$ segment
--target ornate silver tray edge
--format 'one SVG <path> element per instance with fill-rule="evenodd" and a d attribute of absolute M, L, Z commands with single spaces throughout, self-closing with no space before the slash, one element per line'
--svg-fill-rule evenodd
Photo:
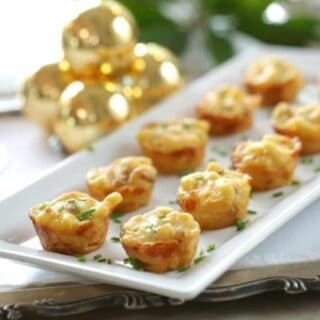
<path fill-rule="evenodd" d="M 196 298 L 189 301 L 178 300 L 149 293 L 126 289 L 122 289 L 91 298 L 78 300 L 65 303 L 58 303 L 50 299 L 45 299 L 31 303 L 23 303 L 6 305 L 0 306 L 0 320 L 9 320 L 22 319 L 25 314 L 35 314 L 47 317 L 60 317 L 80 314 L 107 307 L 123 307 L 130 310 L 142 309 L 151 307 L 172 306 L 177 306 L 188 302 L 197 303 L 207 303 L 229 301 L 246 298 L 251 296 L 269 292 L 281 291 L 287 294 L 300 294 L 308 292 L 320 292 L 320 277 L 316 276 L 309 278 L 287 277 L 270 277 L 234 285 L 213 287 L 208 288 Z"/>

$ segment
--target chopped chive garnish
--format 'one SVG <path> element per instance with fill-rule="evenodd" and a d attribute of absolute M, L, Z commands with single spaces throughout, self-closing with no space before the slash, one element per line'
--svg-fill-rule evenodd
<path fill-rule="evenodd" d="M 119 243 L 120 242 L 120 238 L 118 237 L 113 237 L 112 236 L 111 241 L 115 243 Z"/>
<path fill-rule="evenodd" d="M 93 208 L 82 212 L 81 212 L 77 215 L 77 219 L 80 221 L 83 221 L 92 219 L 92 214 L 97 210 Z"/>
<path fill-rule="evenodd" d="M 124 214 L 121 212 L 113 212 L 111 216 L 111 220 L 115 223 L 120 224 L 123 222 L 120 219 L 122 218 Z"/>
<path fill-rule="evenodd" d="M 300 158 L 300 163 L 305 164 L 312 164 L 313 162 L 313 158 L 310 156 L 304 156 Z"/>
<path fill-rule="evenodd" d="M 160 215 L 162 216 L 158 216 L 158 219 L 163 219 L 167 216 L 165 215 Z"/>
<path fill-rule="evenodd" d="M 185 170 L 183 171 L 182 171 L 179 173 L 178 174 L 179 177 L 181 177 L 185 176 L 194 172 L 193 170 Z"/>
<path fill-rule="evenodd" d="M 228 153 L 224 150 L 222 149 L 218 146 L 215 145 L 211 147 L 211 151 L 216 153 L 220 155 L 221 156 L 227 156 Z"/>
<path fill-rule="evenodd" d="M 125 264 L 129 264 L 131 265 L 133 269 L 138 270 L 142 270 L 142 268 L 139 261 L 138 260 L 134 258 L 128 257 L 129 258 L 125 258 L 124 261 Z"/>
<path fill-rule="evenodd" d="M 218 172 L 218 174 L 223 175 L 225 171 L 223 170 L 225 169 L 220 169 Z"/>
<path fill-rule="evenodd" d="M 177 272 L 181 273 L 186 271 L 191 267 L 187 266 L 185 267 L 180 267 L 177 271 Z"/>
<path fill-rule="evenodd" d="M 168 203 L 171 205 L 173 205 L 177 204 L 177 200 L 170 200 Z"/>
<path fill-rule="evenodd" d="M 98 258 L 97 262 L 102 263 L 102 262 L 106 262 L 107 260 L 107 259 L 103 257 L 99 259 Z"/>
<path fill-rule="evenodd" d="M 87 145 L 85 148 L 87 151 L 92 152 L 94 151 L 94 147 L 91 145 Z"/>
<path fill-rule="evenodd" d="M 240 231 L 246 228 L 247 223 L 248 225 L 249 220 L 239 219 L 238 221 L 237 219 L 236 225 L 237 231 Z"/>
<path fill-rule="evenodd" d="M 86 262 L 86 257 L 83 255 L 82 255 L 78 254 L 80 255 L 75 255 L 75 258 L 80 262 Z"/>
<path fill-rule="evenodd" d="M 254 210 L 249 209 L 248 208 L 247 213 L 253 215 L 257 214 L 258 213 Z"/>
<path fill-rule="evenodd" d="M 197 176 L 194 178 L 198 181 L 203 181 L 204 179 L 204 177 L 202 176 Z"/>
<path fill-rule="evenodd" d="M 317 173 L 319 173 L 320 171 L 320 167 L 318 167 L 313 170 Z"/>
<path fill-rule="evenodd" d="M 293 181 L 292 179 L 291 185 L 293 186 L 297 186 L 301 184 L 301 182 L 299 180 L 295 179 Z"/>
<path fill-rule="evenodd" d="M 210 244 L 210 246 L 209 244 L 206 251 L 209 252 L 207 253 L 214 251 L 216 247 L 215 246 L 214 244 Z"/>
<path fill-rule="evenodd" d="M 183 125 L 183 129 L 186 129 L 187 130 L 191 128 L 192 126 L 190 124 L 184 123 Z"/>
<path fill-rule="evenodd" d="M 275 198 L 280 197 L 284 195 L 284 192 L 280 191 L 278 192 L 276 192 L 272 194 L 272 198 L 273 197 Z"/>
<path fill-rule="evenodd" d="M 108 264 L 112 264 L 112 260 L 109 258 L 108 257 L 107 262 Z"/>
<path fill-rule="evenodd" d="M 93 258 L 94 260 L 98 260 L 103 257 L 102 256 L 101 254 L 100 254 L 98 254 L 94 256 Z"/>
<path fill-rule="evenodd" d="M 209 157 L 208 162 L 215 162 L 218 161 L 214 158 L 210 158 Z"/>
<path fill-rule="evenodd" d="M 253 191 L 250 191 L 249 197 L 252 199 L 253 197 Z"/>
<path fill-rule="evenodd" d="M 47 204 L 43 204 L 39 206 L 38 209 L 39 210 L 44 210 L 47 206 Z"/>
<path fill-rule="evenodd" d="M 60 213 L 64 210 L 64 206 L 60 206 L 57 211 Z"/>
<path fill-rule="evenodd" d="M 194 264 L 198 264 L 203 261 L 206 257 L 205 255 L 202 255 L 198 256 L 198 257 L 194 259 Z"/>

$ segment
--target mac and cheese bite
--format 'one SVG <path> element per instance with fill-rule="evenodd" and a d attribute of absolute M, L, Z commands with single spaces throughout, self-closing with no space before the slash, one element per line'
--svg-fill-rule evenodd
<path fill-rule="evenodd" d="M 85 193 L 79 192 L 69 192 L 61 195 L 53 201 L 40 204 L 34 207 L 30 210 L 29 214 L 44 250 L 52 251 L 69 255 L 80 254 L 85 254 L 93 251 L 99 247 L 104 243 L 109 223 L 109 216 L 114 208 L 122 201 L 121 195 L 115 192 L 109 195 L 101 202 L 97 201 Z"/>
<path fill-rule="evenodd" d="M 219 89 L 209 91 L 197 106 L 196 110 L 199 118 L 208 121 L 210 125 L 210 133 L 214 135 L 223 135 L 241 131 L 251 127 L 252 125 L 254 113 L 260 102 L 260 97 L 256 95 L 250 95 L 246 93 L 239 88 L 234 86 L 226 86 Z"/>
<path fill-rule="evenodd" d="M 166 207 L 158 207 L 152 211 L 142 215 L 135 216 L 122 225 L 120 233 L 121 244 L 130 258 L 136 259 L 144 270 L 159 273 L 175 270 L 189 266 L 194 256 L 198 245 L 200 234 L 200 229 L 199 225 L 189 213 L 176 211 Z"/>
<path fill-rule="evenodd" d="M 246 215 L 251 192 L 250 179 L 248 175 L 232 170 L 227 169 L 215 162 L 209 163 L 206 171 L 193 173 L 183 177 L 181 180 L 177 198 L 179 204 L 184 211 L 191 213 L 200 226 L 202 230 L 215 229 L 224 228 L 235 224 L 240 219 Z"/>
<path fill-rule="evenodd" d="M 272 124 L 275 131 L 281 134 L 294 137 L 295 136 L 299 138 L 302 144 L 302 154 L 310 154 L 320 152 L 320 104 L 317 103 L 305 105 L 289 105 L 285 103 L 280 103 L 274 110 L 272 116 Z"/>
<path fill-rule="evenodd" d="M 192 171 L 198 167 L 202 163 L 204 156 L 208 138 L 209 124 L 205 121 L 188 118 L 182 119 L 173 119 L 168 121 L 148 123 L 138 132 L 137 139 L 145 155 L 151 158 L 155 166 L 159 172 L 167 174 L 181 174 L 185 172 Z"/>
<path fill-rule="evenodd" d="M 265 135 L 261 140 L 255 141 L 248 141 L 239 143 L 234 149 L 232 155 L 232 159 L 233 167 L 239 171 L 247 174 L 252 178 L 251 183 L 253 190 L 266 190 L 275 188 L 291 183 L 297 163 L 297 159 L 301 149 L 301 144 L 298 138 L 292 138 L 281 135 Z"/>
<path fill-rule="evenodd" d="M 266 55 L 251 64 L 248 68 L 245 75 L 245 84 L 249 93 L 261 95 L 263 105 L 270 106 L 283 101 L 291 101 L 295 98 L 303 83 L 303 80 L 299 70 L 294 66 L 286 61 L 272 55 Z"/>
<path fill-rule="evenodd" d="M 117 210 L 124 212 L 130 212 L 148 204 L 152 194 L 154 184 L 157 174 L 157 169 L 152 165 L 152 160 L 146 157 L 133 157 L 126 157 L 115 160 L 109 166 L 91 169 L 87 175 L 87 184 L 90 194 L 97 199 L 100 200 L 112 192 L 118 192 L 123 196 L 123 201 L 117 206 Z"/>

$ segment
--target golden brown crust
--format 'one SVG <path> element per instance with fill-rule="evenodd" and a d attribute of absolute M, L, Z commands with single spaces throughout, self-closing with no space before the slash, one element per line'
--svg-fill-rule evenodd
<path fill-rule="evenodd" d="M 118 192 L 123 196 L 123 201 L 117 206 L 117 210 L 124 212 L 130 212 L 148 204 L 152 194 L 153 188 L 157 173 L 157 171 L 153 165 L 151 159 L 144 157 L 126 157 L 115 160 L 108 167 L 95 168 L 90 170 L 87 175 L 87 184 L 90 194 L 97 199 L 100 200 L 112 192 Z"/>
<path fill-rule="evenodd" d="M 260 97 L 256 95 L 249 95 L 245 93 L 240 89 L 236 87 L 228 86 L 230 87 L 223 87 L 217 90 L 210 90 L 207 94 L 197 106 L 196 110 L 199 118 L 208 121 L 210 124 L 210 134 L 215 135 L 222 135 L 229 134 L 241 131 L 251 127 L 252 126 L 254 111 L 260 103 Z"/>
<path fill-rule="evenodd" d="M 298 105 L 294 105 L 292 106 L 285 103 L 280 103 L 274 110 L 272 116 L 272 123 L 274 130 L 278 133 L 292 137 L 299 137 L 302 144 L 302 154 L 311 154 L 320 152 L 320 104 Z"/>
<path fill-rule="evenodd" d="M 209 163 L 207 171 L 194 173 L 186 176 L 182 178 L 177 196 L 179 204 L 184 211 L 191 213 L 199 224 L 202 230 L 219 229 L 234 225 L 237 221 L 246 215 L 251 191 L 249 176 L 241 173 L 223 168 L 219 163 Z"/>
<path fill-rule="evenodd" d="M 279 187 L 290 183 L 293 178 L 297 162 L 297 159 L 301 149 L 301 144 L 298 138 L 291 138 L 280 135 L 265 135 L 261 141 L 249 141 L 238 144 L 234 149 L 232 155 L 232 159 L 233 167 L 239 171 L 248 174 L 252 179 L 251 183 L 253 190 L 267 190 Z"/>
<path fill-rule="evenodd" d="M 30 210 L 29 216 L 32 221 L 41 243 L 44 249 L 48 251 L 52 251 L 70 255 L 79 254 L 85 254 L 93 251 L 103 244 L 107 233 L 109 221 L 109 216 L 114 208 L 122 199 L 120 193 L 115 193 L 111 194 L 101 202 L 98 202 L 86 194 L 81 192 L 70 192 L 62 195 L 50 202 L 38 205 Z"/>
<path fill-rule="evenodd" d="M 303 80 L 300 71 L 294 66 L 283 60 L 271 55 L 266 55 L 249 66 L 245 76 L 245 85 L 248 92 L 252 94 L 257 94 L 261 96 L 262 104 L 266 106 L 271 106 L 282 101 L 292 101 L 295 97 L 302 86 Z"/>
<path fill-rule="evenodd" d="M 159 273 L 170 271 L 189 266 L 196 251 L 200 235 L 200 227 L 190 214 L 182 212 L 174 211 L 169 208 L 164 208 L 160 207 L 144 215 L 139 215 L 132 218 L 121 227 L 120 237 L 122 246 L 130 257 L 138 260 L 144 270 Z"/>
<path fill-rule="evenodd" d="M 208 138 L 209 125 L 207 122 L 188 118 L 183 119 L 173 119 L 169 121 L 153 123 L 150 123 L 144 126 L 139 132 L 137 136 L 140 145 L 144 154 L 152 159 L 155 166 L 160 173 L 175 174 L 180 174 L 187 171 L 192 171 L 202 163 Z"/>

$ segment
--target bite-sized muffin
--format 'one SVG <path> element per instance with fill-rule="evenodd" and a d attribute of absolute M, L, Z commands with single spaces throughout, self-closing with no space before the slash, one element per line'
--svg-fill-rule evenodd
<path fill-rule="evenodd" d="M 181 174 L 194 170 L 202 163 L 208 138 L 209 124 L 205 121 L 188 118 L 182 119 L 174 119 L 167 121 L 150 123 L 144 126 L 138 133 L 137 137 L 144 154 L 152 159 L 155 166 L 160 173 L 175 174 Z"/>
<path fill-rule="evenodd" d="M 250 179 L 248 175 L 232 170 L 228 170 L 218 163 L 212 162 L 209 163 L 206 171 L 193 173 L 183 177 L 180 184 L 177 197 L 179 204 L 184 211 L 191 213 L 199 224 L 202 230 L 213 229 L 218 229 L 234 225 L 236 221 L 242 218 L 246 215 L 251 192 Z"/>
<path fill-rule="evenodd" d="M 302 144 L 302 154 L 310 154 L 320 152 L 320 104 L 296 105 L 291 106 L 285 103 L 280 103 L 274 110 L 272 116 L 272 124 L 275 131 L 288 136 L 299 137 Z"/>
<path fill-rule="evenodd" d="M 85 193 L 79 192 L 69 192 L 61 195 L 53 201 L 40 204 L 34 207 L 30 210 L 29 214 L 42 245 L 45 250 L 57 252 L 70 255 L 79 254 L 85 254 L 93 251 L 99 247 L 104 243 L 109 223 L 109 216 L 114 208 L 122 201 L 121 195 L 115 192 L 109 195 L 100 203 Z"/>
<path fill-rule="evenodd" d="M 157 171 L 153 165 L 151 159 L 144 157 L 126 157 L 115 160 L 109 166 L 96 168 L 90 170 L 87 175 L 87 185 L 91 195 L 97 199 L 100 200 L 109 194 L 115 191 L 121 193 L 123 200 L 117 207 L 117 210 L 125 212 L 133 211 L 149 203 L 157 173 Z"/>
<path fill-rule="evenodd" d="M 130 258 L 136 259 L 144 270 L 160 273 L 190 266 L 198 245 L 200 234 L 200 229 L 199 225 L 189 213 L 175 211 L 170 208 L 164 207 L 159 207 L 152 211 L 142 215 L 138 215 L 133 217 L 127 222 L 122 225 L 120 233 L 121 244 Z"/>
<path fill-rule="evenodd" d="M 256 95 L 251 95 L 247 94 L 239 88 L 232 86 L 226 86 L 219 89 L 209 91 L 197 106 L 197 113 L 199 118 L 206 120 L 210 123 L 210 133 L 214 135 L 223 135 L 241 131 L 251 127 L 255 110 L 260 102 L 260 97 Z"/>
<path fill-rule="evenodd" d="M 265 135 L 260 141 L 248 141 L 239 143 L 234 149 L 232 155 L 232 159 L 233 167 L 239 171 L 247 174 L 252 178 L 251 183 L 253 190 L 267 190 L 282 186 L 290 183 L 293 177 L 297 162 L 297 159 L 301 149 L 301 144 L 298 138 L 292 138 L 281 135 Z"/>
<path fill-rule="evenodd" d="M 292 101 L 296 96 L 303 83 L 303 80 L 299 70 L 295 66 L 284 60 L 272 55 L 266 55 L 251 64 L 247 70 L 245 76 L 245 84 L 249 93 L 258 94 L 262 97 L 262 104 L 270 106 L 282 101 Z"/>

